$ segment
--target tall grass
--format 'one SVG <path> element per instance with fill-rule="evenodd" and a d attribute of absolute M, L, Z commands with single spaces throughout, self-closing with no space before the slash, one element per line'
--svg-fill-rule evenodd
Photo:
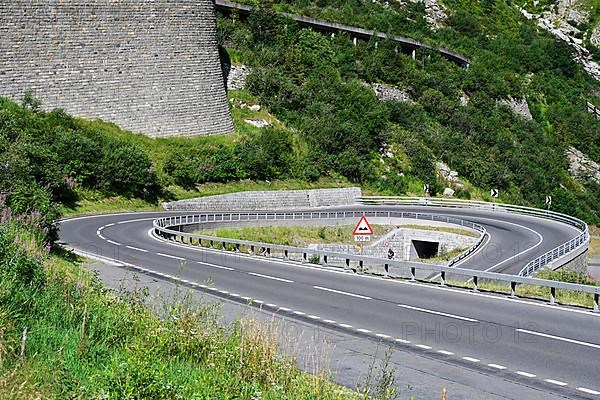
<path fill-rule="evenodd" d="M 365 398 L 356 392 L 341 388 L 328 381 L 329 373 L 324 370 L 311 375 L 298 371 L 293 351 L 284 356 L 274 329 L 269 325 L 250 320 L 243 320 L 229 326 L 220 325 L 218 306 L 193 302 L 190 294 L 180 290 L 174 298 L 150 299 L 147 291 L 141 290 L 109 292 L 95 276 L 82 266 L 78 258 L 56 248 L 51 255 L 45 252 L 45 232 L 34 225 L 12 219 L 0 225 L 0 399 L 81 399 L 342 399 Z M 25 329 L 28 333 L 25 341 L 22 336 Z"/>

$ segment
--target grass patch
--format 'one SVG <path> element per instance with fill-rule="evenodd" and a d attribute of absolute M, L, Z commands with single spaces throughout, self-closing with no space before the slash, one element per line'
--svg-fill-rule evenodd
<path fill-rule="evenodd" d="M 154 211 L 158 211 L 163 210 L 159 203 L 152 202 L 137 198 L 130 198 L 119 196 L 106 197 L 99 192 L 81 189 L 77 189 L 78 199 L 74 205 L 61 205 L 61 212 L 64 217 L 73 217 L 81 215 L 110 213 L 115 212 Z"/>
<path fill-rule="evenodd" d="M 596 226 L 589 226 L 590 240 L 588 253 L 589 257 L 595 256 L 595 255 L 600 253 L 600 227 Z"/>
<path fill-rule="evenodd" d="M 318 180 L 311 182 L 298 179 L 276 180 L 267 182 L 263 181 L 244 180 L 225 183 L 207 183 L 196 186 L 197 190 L 185 190 L 179 187 L 171 187 L 170 189 L 177 199 L 186 199 L 246 191 L 265 191 L 288 190 L 304 190 L 329 188 L 352 187 L 354 185 L 344 178 L 336 177 L 323 177 Z"/>
<path fill-rule="evenodd" d="M 469 230 L 464 229 L 447 227 L 440 226 L 436 226 L 414 225 L 409 224 L 405 225 L 399 225 L 398 228 L 414 229 L 419 230 L 441 232 L 450 233 L 470 237 L 479 238 L 478 234 Z"/>
<path fill-rule="evenodd" d="M 591 281 L 585 274 L 580 274 L 573 271 L 562 269 L 554 271 L 549 269 L 545 269 L 538 272 L 534 277 L 536 278 L 566 282 L 596 286 L 600 286 L 600 282 Z M 557 289 L 555 298 L 557 302 L 561 304 L 593 308 L 593 294 Z M 518 297 L 538 299 L 548 301 L 551 289 L 533 285 L 517 285 L 515 292 Z M 478 283 L 478 289 L 485 291 L 510 294 L 510 285 L 507 283 L 484 281 Z M 460 281 L 453 281 L 451 285 L 462 287 L 473 287 Z"/>
<path fill-rule="evenodd" d="M 311 375 L 296 370 L 294 357 L 283 356 L 271 325 L 244 319 L 227 327 L 218 322 L 218 307 L 209 303 L 199 304 L 192 301 L 188 292 L 179 289 L 176 295 L 167 299 L 149 299 L 146 291 L 122 292 L 109 292 L 94 275 L 82 266 L 78 257 L 62 251 L 50 256 L 44 254 L 39 241 L 37 247 L 23 251 L 22 243 L 43 239 L 39 228 L 25 229 L 1 226 L 0 235 L 0 398 L 21 399 L 74 398 L 133 399 L 326 399 L 350 399 L 367 397 L 332 384 L 327 378 L 329 373 Z M 26 327 L 28 333 L 24 351 L 21 350 L 21 336 Z M 160 310 L 160 319 L 155 311 Z"/>
<path fill-rule="evenodd" d="M 354 226 L 320 226 L 316 227 L 312 226 L 308 227 L 300 226 L 276 226 L 272 227 L 256 227 L 228 228 L 196 232 L 200 234 L 224 238 L 244 240 L 300 247 L 317 244 L 354 244 L 354 239 L 352 233 Z M 374 239 L 380 238 L 391 230 L 390 226 L 376 225 L 371 225 L 375 233 Z"/>
<path fill-rule="evenodd" d="M 81 188 L 76 189 L 77 201 L 73 204 L 61 206 L 62 216 L 71 217 L 82 215 L 116 212 L 151 211 L 164 211 L 161 205 L 162 201 L 170 201 L 181 200 L 246 191 L 304 190 L 330 188 L 350 187 L 354 185 L 342 178 L 330 177 L 324 177 L 316 181 L 312 182 L 298 179 L 276 180 L 272 182 L 245 180 L 223 183 L 208 183 L 200 185 L 194 190 L 188 190 L 174 185 L 167 188 L 170 199 L 160 199 L 155 202 L 137 198 L 129 198 L 121 196 L 106 196 L 100 192 Z"/>

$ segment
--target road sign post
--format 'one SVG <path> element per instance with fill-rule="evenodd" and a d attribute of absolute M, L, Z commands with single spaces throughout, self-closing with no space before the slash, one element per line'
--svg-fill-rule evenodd
<path fill-rule="evenodd" d="M 498 198 L 499 194 L 499 193 L 498 189 L 494 188 L 493 187 L 490 191 L 490 194 L 493 199 L 494 197 L 494 201 L 492 204 L 492 209 L 495 210 L 496 206 L 496 204 L 495 199 Z"/>
<path fill-rule="evenodd" d="M 353 235 L 356 243 L 357 241 L 357 246 L 360 245 L 360 253 L 362 256 L 362 250 L 363 248 L 362 243 L 371 241 L 371 236 L 374 235 L 374 232 L 368 221 L 364 215 L 363 215 L 357 224 L 353 231 Z"/>

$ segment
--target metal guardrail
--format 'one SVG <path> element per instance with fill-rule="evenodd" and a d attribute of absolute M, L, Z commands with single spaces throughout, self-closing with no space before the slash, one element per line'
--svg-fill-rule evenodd
<path fill-rule="evenodd" d="M 568 215 L 556 212 L 521 206 L 506 204 L 501 204 L 477 201 L 437 198 L 393 197 L 375 196 L 362 196 L 357 198 L 357 201 L 362 204 L 397 205 L 411 205 L 461 208 L 482 209 L 530 216 L 557 221 L 573 226 L 580 230 L 581 234 L 574 238 L 543 254 L 525 265 L 519 272 L 519 276 L 529 276 L 556 260 L 586 246 L 589 241 L 589 232 L 587 224 L 583 221 Z"/>
<path fill-rule="evenodd" d="M 358 218 L 363 215 L 375 218 L 390 218 L 413 219 L 447 223 L 461 227 L 471 229 L 479 233 L 479 239 L 468 249 L 449 261 L 449 266 L 453 266 L 460 261 L 466 258 L 478 249 L 487 234 L 486 228 L 479 224 L 453 217 L 423 213 L 383 211 L 368 211 L 364 212 L 348 211 L 340 211 L 338 212 L 316 212 L 272 213 L 223 213 L 167 217 L 159 220 L 159 224 L 164 222 L 165 219 L 169 219 L 167 226 L 198 224 L 210 222 L 242 222 L 266 220 L 298 220 L 333 219 Z M 202 236 L 203 239 L 210 240 L 210 236 Z M 218 238 L 211 237 L 213 241 Z"/>
<path fill-rule="evenodd" d="M 215 243 L 221 243 L 221 250 L 239 253 L 241 246 L 248 246 L 252 255 L 257 247 L 264 249 L 263 256 L 273 257 L 278 250 L 282 259 L 290 260 L 293 253 L 302 255 L 301 262 L 309 262 L 309 255 L 318 257 L 318 263 L 325 266 L 332 266 L 328 261 L 336 258 L 345 260 L 345 268 L 351 269 L 351 260 L 358 264 L 355 272 L 365 272 L 366 265 L 380 265 L 384 263 L 384 276 L 389 277 L 390 268 L 409 269 L 409 280 L 415 281 L 418 270 L 440 274 L 440 285 L 445 286 L 447 274 L 458 275 L 469 279 L 473 290 L 477 291 L 479 282 L 486 280 L 510 283 L 511 297 L 515 297 L 516 286 L 522 284 L 538 286 L 548 288 L 550 292 L 549 302 L 555 305 L 556 289 L 593 294 L 593 311 L 599 313 L 600 287 L 520 276 L 415 262 L 394 260 L 315 249 L 233 239 L 221 238 L 182 232 L 182 226 L 214 222 L 263 221 L 277 220 L 350 218 L 364 215 L 374 217 L 398 214 L 408 216 L 420 217 L 425 220 L 447 222 L 451 217 L 429 214 L 405 212 L 357 211 L 340 212 L 261 213 L 222 213 L 176 216 L 160 218 L 153 221 L 154 232 L 160 237 L 194 247 L 202 247 L 208 242 L 209 248 L 214 248 Z M 457 219 L 465 226 L 474 228 L 475 224 Z"/>
<path fill-rule="evenodd" d="M 591 113 L 598 118 L 600 118 L 600 109 L 595 106 L 591 103 L 590 102 L 586 102 L 586 105 L 587 111 Z"/>
<path fill-rule="evenodd" d="M 385 33 L 372 30 L 355 27 L 299 15 L 287 13 L 280 13 L 296 21 L 299 25 L 308 26 L 317 30 L 329 32 L 346 32 L 352 37 L 358 37 L 364 40 L 368 40 L 375 36 L 381 39 L 389 39 L 395 41 L 401 46 L 412 50 L 421 48 L 436 51 L 449 60 L 464 68 L 468 68 L 470 63 L 470 59 L 464 55 L 442 47 L 434 47 L 418 40 L 397 35 L 389 35 Z M 226 0 L 216 0 L 215 4 L 218 9 L 230 11 L 235 10 L 244 14 L 249 14 L 253 8 L 252 6 Z"/>

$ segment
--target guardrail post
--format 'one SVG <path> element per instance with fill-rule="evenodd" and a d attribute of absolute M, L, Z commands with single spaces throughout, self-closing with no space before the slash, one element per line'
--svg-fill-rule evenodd
<path fill-rule="evenodd" d="M 250 251 L 253 256 L 255 253 L 255 246 L 253 245 L 250 246 Z"/>
<path fill-rule="evenodd" d="M 223 241 L 222 244 L 222 250 L 226 250 L 226 242 Z"/>
<path fill-rule="evenodd" d="M 359 268 L 358 273 L 361 273 L 362 274 L 364 269 L 364 265 L 363 260 L 359 260 Z"/>
<path fill-rule="evenodd" d="M 599 293 L 595 293 L 594 296 L 594 308 L 593 312 L 595 313 L 599 313 L 600 312 L 599 301 L 600 295 Z"/>
<path fill-rule="evenodd" d="M 271 257 L 271 248 L 267 248 L 266 251 L 266 252 L 265 256 L 267 257 Z"/>
<path fill-rule="evenodd" d="M 473 291 L 477 292 L 478 290 L 478 278 L 477 276 L 473 276 Z"/>
<path fill-rule="evenodd" d="M 556 290 L 555 287 L 551 287 L 550 290 L 550 303 L 551 305 L 555 305 Z"/>
<path fill-rule="evenodd" d="M 510 296 L 511 298 L 515 298 L 516 296 L 516 282 L 510 282 L 511 292 Z"/>
<path fill-rule="evenodd" d="M 328 264 L 328 257 L 325 253 L 323 256 L 323 264 L 326 265 Z"/>
<path fill-rule="evenodd" d="M 235 252 L 238 253 L 240 252 L 240 244 L 235 244 Z"/>
<path fill-rule="evenodd" d="M 287 249 L 285 249 L 284 252 L 284 260 L 288 260 L 289 258 L 289 253 Z"/>
<path fill-rule="evenodd" d="M 410 269 L 410 273 L 411 275 L 410 280 L 414 282 L 416 279 L 416 269 L 415 267 L 411 267 Z"/>
<path fill-rule="evenodd" d="M 442 287 L 446 285 L 446 273 L 445 271 L 441 271 L 440 275 L 441 279 L 440 283 Z"/>
<path fill-rule="evenodd" d="M 210 245 L 210 248 L 214 248 L 214 241 L 212 240 L 209 241 Z"/>
<path fill-rule="evenodd" d="M 386 263 L 384 266 L 384 278 L 389 278 L 389 264 Z"/>
<path fill-rule="evenodd" d="M 350 268 L 350 259 L 348 258 L 346 258 L 345 261 L 346 268 Z"/>
<path fill-rule="evenodd" d="M 308 261 L 308 257 L 306 252 L 304 252 L 303 255 L 303 262 L 307 262 Z"/>

